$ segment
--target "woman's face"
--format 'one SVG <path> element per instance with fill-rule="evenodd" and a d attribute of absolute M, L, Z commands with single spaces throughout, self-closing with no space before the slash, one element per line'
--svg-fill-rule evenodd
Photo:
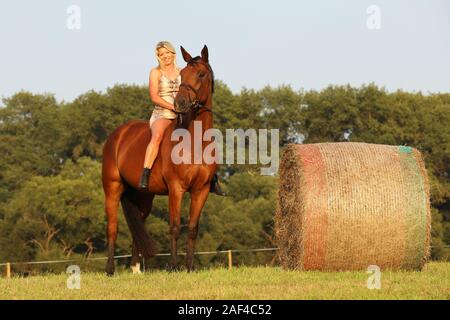
<path fill-rule="evenodd" d="M 163 64 L 167 66 L 173 64 L 174 60 L 174 54 L 165 48 L 159 48 L 158 51 L 158 56 Z"/>

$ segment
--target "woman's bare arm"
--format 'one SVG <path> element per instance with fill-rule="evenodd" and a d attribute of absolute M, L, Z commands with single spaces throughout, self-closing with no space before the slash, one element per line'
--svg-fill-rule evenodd
<path fill-rule="evenodd" d="M 158 85 L 159 79 L 161 75 L 159 71 L 155 68 L 151 70 L 149 78 L 149 87 L 150 95 L 152 102 L 159 106 L 166 108 L 170 110 L 174 110 L 174 105 L 169 103 L 163 99 L 159 96 L 159 90 Z"/>

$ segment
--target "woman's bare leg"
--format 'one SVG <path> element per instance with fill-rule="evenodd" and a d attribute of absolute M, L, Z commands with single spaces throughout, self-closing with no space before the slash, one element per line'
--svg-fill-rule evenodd
<path fill-rule="evenodd" d="M 162 119 L 155 120 L 151 127 L 151 134 L 152 132 L 151 140 L 147 147 L 145 157 L 144 164 L 144 168 L 150 168 L 152 167 L 158 153 L 160 143 L 163 137 L 165 129 L 169 126 L 172 120 L 168 119 L 160 118 Z"/>

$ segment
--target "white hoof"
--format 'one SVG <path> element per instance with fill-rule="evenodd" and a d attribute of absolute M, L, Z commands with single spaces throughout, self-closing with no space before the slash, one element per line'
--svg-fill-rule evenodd
<path fill-rule="evenodd" d="M 141 274 L 140 265 L 140 263 L 136 263 L 136 265 L 135 266 L 131 266 L 132 272 L 134 274 Z"/>

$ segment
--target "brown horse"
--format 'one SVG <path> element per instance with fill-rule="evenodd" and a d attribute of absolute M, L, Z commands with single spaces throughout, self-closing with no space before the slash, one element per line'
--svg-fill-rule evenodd
<path fill-rule="evenodd" d="M 138 185 L 146 148 L 151 138 L 148 121 L 133 120 L 117 128 L 108 138 L 103 149 L 102 179 L 105 198 L 105 208 L 107 219 L 108 258 L 106 270 L 108 275 L 114 274 L 114 258 L 115 246 L 118 230 L 118 207 L 121 203 L 133 239 L 132 258 L 132 266 L 139 262 L 139 254 L 147 258 L 155 254 L 154 244 L 145 229 L 144 222 L 151 210 L 154 195 L 169 195 L 169 204 L 171 247 L 171 259 L 169 267 L 173 270 L 177 264 L 177 240 L 180 234 L 180 211 L 183 194 L 189 191 L 191 198 L 186 264 L 189 272 L 193 269 L 193 254 L 201 211 L 207 199 L 210 189 L 210 183 L 217 168 L 217 163 L 207 164 L 202 160 L 202 164 L 176 164 L 171 160 L 172 147 L 179 142 L 171 141 L 172 132 L 181 124 L 188 129 L 193 140 L 194 136 L 194 120 L 201 121 L 202 132 L 213 127 L 212 106 L 212 95 L 214 87 L 214 79 L 213 72 L 209 64 L 207 45 L 201 50 L 201 57 L 193 57 L 181 46 L 181 52 L 187 65 L 181 72 L 181 83 L 174 105 L 179 118 L 166 129 L 160 145 L 159 152 L 153 166 L 147 190 L 139 190 Z M 210 143 L 201 141 L 202 150 Z M 192 140 L 191 157 L 194 153 L 194 144 Z"/>

